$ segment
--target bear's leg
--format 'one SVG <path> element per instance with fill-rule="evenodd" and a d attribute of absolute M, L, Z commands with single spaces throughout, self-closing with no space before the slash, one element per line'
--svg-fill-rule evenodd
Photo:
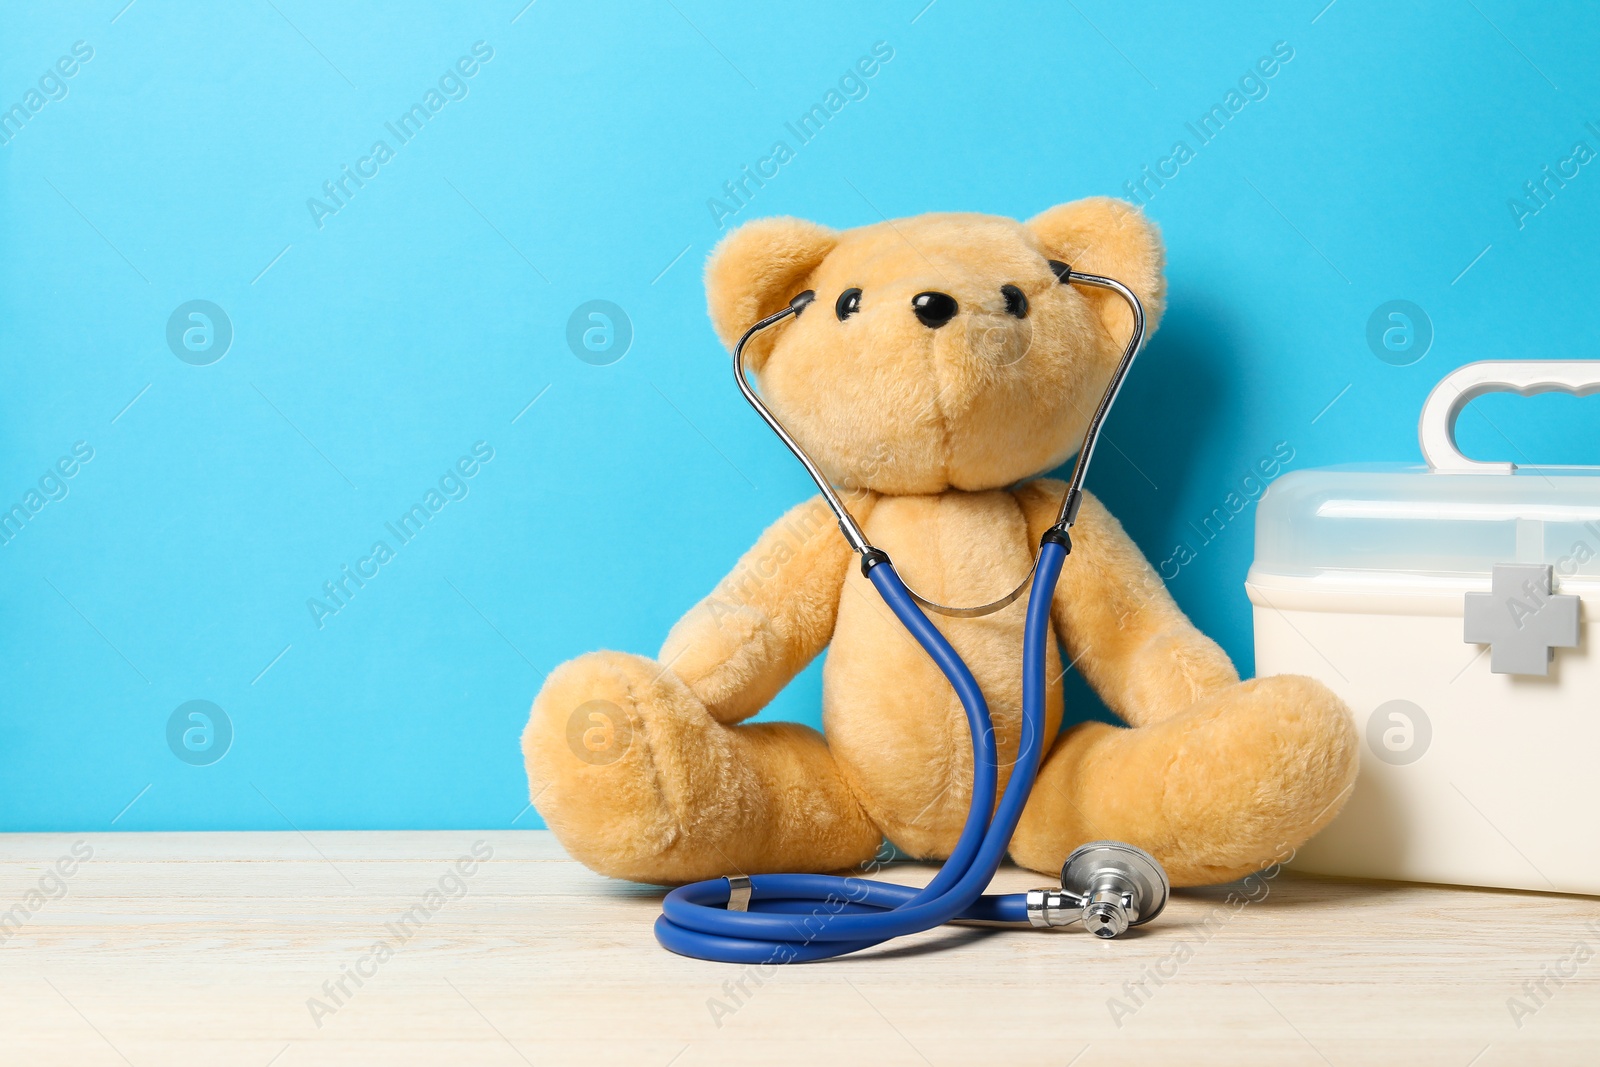
<path fill-rule="evenodd" d="M 1089 840 L 1121 839 L 1146 849 L 1162 861 L 1174 885 L 1212 884 L 1232 880 L 1283 860 L 1337 814 L 1353 784 L 1357 768 L 1357 736 L 1343 703 L 1321 683 L 1301 676 L 1275 676 L 1229 685 L 1163 721 L 1130 730 L 1086 722 L 1059 739 L 1047 758 L 1010 848 L 1015 861 L 1034 870 L 1057 873 L 1071 849 Z"/>
<path fill-rule="evenodd" d="M 617 652 L 596 652 L 564 664 L 552 673 L 535 701 L 522 741 L 533 803 L 570 854 L 601 874 L 643 882 L 675 884 L 738 873 L 831 871 L 855 866 L 874 856 L 882 838 L 849 791 L 820 733 L 791 723 L 728 725 L 716 721 L 680 678 L 651 659 Z"/>

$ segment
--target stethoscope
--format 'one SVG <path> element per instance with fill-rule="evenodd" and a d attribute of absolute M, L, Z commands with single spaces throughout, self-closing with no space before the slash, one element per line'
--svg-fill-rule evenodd
<path fill-rule="evenodd" d="M 971 807 L 956 846 L 937 876 L 923 889 L 860 878 L 805 874 L 737 874 L 681 886 L 668 894 L 654 928 L 659 943 L 675 953 L 715 961 L 750 964 L 808 962 L 843 955 L 952 921 L 1057 927 L 1080 921 L 1100 938 L 1112 938 L 1159 915 L 1170 893 L 1167 875 L 1155 858 L 1133 845 L 1111 841 L 1090 842 L 1074 850 L 1063 866 L 1060 887 L 999 896 L 982 893 L 1000 866 L 1038 772 L 1045 727 L 1046 656 L 1052 595 L 1068 552 L 1086 475 L 1102 425 L 1144 340 L 1146 314 L 1137 296 L 1121 282 L 1050 261 L 1059 282 L 1111 290 L 1127 302 L 1134 319 L 1132 335 L 1087 428 L 1056 522 L 1045 532 L 1031 572 L 1010 593 L 985 605 L 963 608 L 933 603 L 904 584 L 886 553 L 873 546 L 820 468 L 755 393 L 745 375 L 744 350 L 754 335 L 804 311 L 816 295 L 809 289 L 746 331 L 733 350 L 734 373 L 743 396 L 805 468 L 836 517 L 841 530 L 882 599 L 949 680 L 964 707 L 975 753 Z M 993 802 L 999 777 L 995 741 L 985 697 L 967 665 L 921 609 L 960 619 L 990 615 L 1015 601 L 1029 591 L 1023 643 L 1023 727 L 1013 773 L 997 806 Z"/>

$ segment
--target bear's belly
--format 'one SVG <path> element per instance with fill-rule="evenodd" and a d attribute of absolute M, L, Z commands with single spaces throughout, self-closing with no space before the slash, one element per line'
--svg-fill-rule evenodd
<path fill-rule="evenodd" d="M 837 626 L 824 668 L 824 727 L 831 749 L 856 795 L 886 837 L 915 856 L 944 857 L 951 851 L 966 818 L 972 793 L 972 746 L 965 713 L 945 677 L 896 619 L 858 567 L 852 565 L 842 592 Z M 903 581 L 929 600 L 958 607 L 987 603 L 1009 592 L 1029 571 L 1034 551 L 1019 503 L 1006 491 L 950 492 L 936 496 L 881 498 L 864 527 L 870 543 L 888 553 Z M 986 696 L 994 727 L 1003 789 L 1019 744 L 1021 709 L 1021 653 L 1027 595 L 986 618 L 956 619 L 928 613 L 968 665 Z M 1060 657 L 1053 634 L 1047 650 L 1049 738 L 1060 722 Z"/>

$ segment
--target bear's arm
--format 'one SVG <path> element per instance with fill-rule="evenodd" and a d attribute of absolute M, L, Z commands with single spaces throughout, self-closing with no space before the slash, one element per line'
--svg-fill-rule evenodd
<path fill-rule="evenodd" d="M 1239 682 L 1236 670 L 1219 645 L 1197 629 L 1177 605 L 1152 567 L 1119 523 L 1097 499 L 1086 493 L 1072 535 L 1073 544 L 1054 596 L 1051 616 L 1070 658 L 1111 710 L 1132 726 L 1160 722 L 1210 693 Z M 1017 491 L 1034 543 L 1054 521 L 1066 486 L 1054 479 L 1032 482 Z"/>
<path fill-rule="evenodd" d="M 724 580 L 672 628 L 663 645 L 658 661 L 678 674 L 718 721 L 734 723 L 757 713 L 830 642 L 836 623 L 839 599 L 853 554 L 821 496 L 800 504 L 767 530 Z M 853 512 L 863 521 L 872 501 L 852 501 Z"/>

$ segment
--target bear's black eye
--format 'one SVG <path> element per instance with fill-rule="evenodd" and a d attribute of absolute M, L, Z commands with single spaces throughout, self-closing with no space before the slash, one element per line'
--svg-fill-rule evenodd
<path fill-rule="evenodd" d="M 1021 319 L 1026 317 L 1028 310 L 1028 302 L 1026 296 L 1020 288 L 1012 284 L 1007 284 L 1002 286 L 1000 291 L 1005 299 L 1006 312 L 1014 317 Z"/>
<path fill-rule="evenodd" d="M 861 302 L 862 290 L 858 288 L 850 288 L 841 293 L 836 302 L 835 309 L 837 318 L 842 321 L 859 311 Z"/>

